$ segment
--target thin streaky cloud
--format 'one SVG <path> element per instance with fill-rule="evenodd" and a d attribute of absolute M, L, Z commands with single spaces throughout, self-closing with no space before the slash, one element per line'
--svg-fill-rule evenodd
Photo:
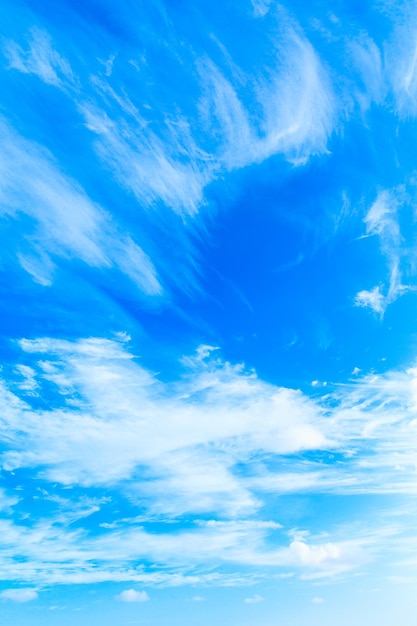
<path fill-rule="evenodd" d="M 15 250 L 22 266 L 40 285 L 51 285 L 58 259 L 78 259 L 90 266 L 103 269 L 116 267 L 129 276 L 147 295 L 160 295 L 162 289 L 152 262 L 143 250 L 115 224 L 107 212 L 91 200 L 77 182 L 64 174 L 51 154 L 41 147 L 20 137 L 3 119 L 0 123 L 0 132 L 5 152 L 1 162 L 0 172 L 2 187 L 0 198 L 3 219 L 20 221 L 22 215 L 26 215 L 35 226 L 24 235 L 17 235 Z"/>
<path fill-rule="evenodd" d="M 14 41 L 10 40 L 3 43 L 3 53 L 7 60 L 9 68 L 15 70 L 28 74 L 33 74 L 40 78 L 45 83 L 62 89 L 66 86 L 75 86 L 77 81 L 68 61 L 63 57 L 54 49 L 52 40 L 48 33 L 35 26 L 31 30 L 28 38 L 26 50 Z"/>

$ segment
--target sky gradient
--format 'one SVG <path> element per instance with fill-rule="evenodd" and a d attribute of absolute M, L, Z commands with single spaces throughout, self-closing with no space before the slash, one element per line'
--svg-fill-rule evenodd
<path fill-rule="evenodd" d="M 285 626 L 415 626 L 417 617 L 417 244 L 417 3 L 393 0 L 277 3 L 269 0 L 211 2 L 108 0 L 4 0 L 0 8 L 0 216 L 1 220 L 0 413 L 0 610 L 2 626 L 176 625 Z"/>

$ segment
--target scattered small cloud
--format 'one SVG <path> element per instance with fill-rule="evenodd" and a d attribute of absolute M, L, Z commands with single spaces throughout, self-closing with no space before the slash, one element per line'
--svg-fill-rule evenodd
<path fill-rule="evenodd" d="M 244 599 L 244 603 L 249 604 L 254 604 L 262 602 L 264 599 L 261 595 L 257 594 L 253 595 L 255 596 L 249 597 Z"/>
<path fill-rule="evenodd" d="M 123 591 L 119 594 L 115 596 L 116 600 L 129 603 L 133 603 L 144 602 L 149 601 L 149 596 L 146 591 L 137 591 L 133 589 L 129 589 Z"/>
<path fill-rule="evenodd" d="M 357 293 L 355 299 L 355 305 L 358 307 L 369 308 L 375 312 L 382 315 L 384 313 L 386 306 L 386 300 L 385 296 L 381 292 L 379 286 L 375 286 L 371 291 L 363 290 Z"/>
<path fill-rule="evenodd" d="M 324 603 L 324 599 L 321 597 L 315 597 L 312 599 L 312 603 L 315 604 L 322 604 Z"/>

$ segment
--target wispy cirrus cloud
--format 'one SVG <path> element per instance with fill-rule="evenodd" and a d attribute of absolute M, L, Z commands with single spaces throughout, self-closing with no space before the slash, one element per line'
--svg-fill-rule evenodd
<path fill-rule="evenodd" d="M 386 68 L 387 76 L 391 86 L 394 98 L 394 106 L 401 117 L 415 116 L 417 112 L 417 31 L 415 27 L 416 10 L 414 3 L 406 2 L 394 11 L 391 7 L 391 14 L 394 26 L 391 38 L 386 43 L 385 48 Z M 387 4 L 386 10 L 389 14 L 390 7 Z"/>
<path fill-rule="evenodd" d="M 51 285 L 54 271 L 59 260 L 79 260 L 90 266 L 100 269 L 115 268 L 127 275 L 148 295 L 158 295 L 162 293 L 162 288 L 152 261 L 139 245 L 112 218 L 109 213 L 90 199 L 82 187 L 74 180 L 64 174 L 56 161 L 48 151 L 34 143 L 26 140 L 17 134 L 3 118 L 0 122 L 0 132 L 3 148 L 3 155 L 0 161 L 0 179 L 2 187 L 0 195 L 1 214 L 3 219 L 21 226 L 16 233 L 11 229 L 10 243 L 22 267 L 41 285 Z"/>
<path fill-rule="evenodd" d="M 259 41 L 261 53 L 250 62 L 239 68 L 240 51 L 228 50 L 219 42 L 223 55 L 220 66 L 208 53 L 196 57 L 190 50 L 191 45 L 177 49 L 178 63 L 174 70 L 181 77 L 185 62 L 190 63 L 192 68 L 184 78 L 196 96 L 194 107 L 184 103 L 182 93 L 176 93 L 179 103 L 174 109 L 159 99 L 156 89 L 152 89 L 154 68 L 148 62 L 124 64 L 118 82 L 108 70 L 89 77 L 88 83 L 74 90 L 75 78 L 68 61 L 55 50 L 50 36 L 44 31 L 33 29 L 29 35 L 27 52 L 17 42 L 9 41 L 4 49 L 10 68 L 35 75 L 45 82 L 61 88 L 65 85 L 87 127 L 95 136 L 94 144 L 99 158 L 113 174 L 116 180 L 145 206 L 163 203 L 181 216 L 195 215 L 205 203 L 205 188 L 228 171 L 261 162 L 276 154 L 281 154 L 294 164 L 305 163 L 310 157 L 327 152 L 327 142 L 336 125 L 336 101 L 329 78 L 319 56 L 298 25 L 282 11 L 277 15 L 275 10 L 268 21 L 267 46 L 263 34 Z M 141 77 L 137 96 L 127 85 L 138 85 L 138 73 Z M 153 115 L 157 108 L 161 113 L 159 125 L 154 123 Z M 232 77 L 227 70 L 231 63 L 236 67 Z M 148 102 L 145 108 L 139 94 Z M 148 87 L 142 85 L 145 76 Z"/>
<path fill-rule="evenodd" d="M 205 114 L 207 129 L 221 138 L 216 153 L 220 168 L 233 169 L 261 162 L 275 154 L 282 154 L 293 163 L 303 163 L 312 155 L 325 153 L 327 141 L 334 128 L 336 119 L 336 103 L 330 81 L 315 50 L 306 38 L 290 26 L 270 41 L 274 63 L 260 69 L 252 68 L 253 75 L 245 75 L 242 85 L 235 78 L 234 85 L 210 59 L 202 59 L 198 66 L 202 79 L 203 97 L 201 107 Z M 252 112 L 259 111 L 258 116 Z"/>
<path fill-rule="evenodd" d="M 347 46 L 347 50 L 357 77 L 353 95 L 363 111 L 367 111 L 372 103 L 382 104 L 387 96 L 388 90 L 387 79 L 383 59 L 383 54 L 380 48 L 368 33 L 361 32 L 358 37 L 353 40 L 349 39 Z"/>
<path fill-rule="evenodd" d="M 388 270 L 388 276 L 387 285 L 378 285 L 370 290 L 361 290 L 356 296 L 355 302 L 357 306 L 368 308 L 383 316 L 388 305 L 392 303 L 403 294 L 416 287 L 402 283 L 402 276 L 404 269 L 410 276 L 414 263 L 413 254 L 410 250 L 406 236 L 401 232 L 400 221 L 400 211 L 410 202 L 404 186 L 393 189 L 380 191 L 368 212 L 364 220 L 366 227 L 366 236 L 376 236 L 379 240 L 381 254 L 385 259 Z"/>
<path fill-rule="evenodd" d="M 69 85 L 76 86 L 76 79 L 70 65 L 67 60 L 54 49 L 52 40 L 46 31 L 34 26 L 30 31 L 25 47 L 20 46 L 18 43 L 12 40 L 5 40 L 3 44 L 3 53 L 7 60 L 9 68 L 27 74 L 32 74 L 38 77 L 45 83 L 62 89 Z"/>
<path fill-rule="evenodd" d="M 304 36 L 290 26 L 271 39 L 272 60 L 266 65 L 254 64 L 246 70 L 236 67 L 233 76 L 229 76 L 207 55 L 192 61 L 196 71 L 187 77 L 193 90 L 199 94 L 194 107 L 167 109 L 165 103 L 154 102 L 152 92 L 145 95 L 153 102 L 151 110 L 161 106 L 164 114 L 159 126 L 150 122 L 150 112 L 142 107 L 141 111 L 127 99 L 121 88 L 111 87 L 109 78 L 102 77 L 95 82 L 96 92 L 88 101 L 79 103 L 79 109 L 87 127 L 96 137 L 94 144 L 98 156 L 123 187 L 135 196 L 142 206 L 158 206 L 161 202 L 182 217 L 194 216 L 206 205 L 205 188 L 230 171 L 261 162 L 276 154 L 281 154 L 294 164 L 304 163 L 313 155 L 325 153 L 327 143 L 336 123 L 336 104 L 329 78 L 316 52 Z"/>
<path fill-rule="evenodd" d="M 205 156 L 195 143 L 189 130 L 190 121 L 172 120 L 173 133 L 167 139 L 150 129 L 148 120 L 135 111 L 131 119 L 126 119 L 126 112 L 122 110 L 117 117 L 117 102 L 112 108 L 112 114 L 99 106 L 87 103 L 80 105 L 80 111 L 84 118 L 86 127 L 96 135 L 95 146 L 99 157 L 113 174 L 118 182 L 136 197 L 142 206 L 151 207 L 162 203 L 171 208 L 180 215 L 195 215 L 204 202 L 203 189 L 212 178 L 210 156 Z"/>

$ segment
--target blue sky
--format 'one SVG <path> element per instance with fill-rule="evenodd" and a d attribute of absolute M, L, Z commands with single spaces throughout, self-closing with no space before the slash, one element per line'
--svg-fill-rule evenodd
<path fill-rule="evenodd" d="M 4 1 L 0 10 L 0 137 L 1 275 L 0 470 L 0 609 L 4 626 L 171 624 L 253 626 L 414 625 L 416 612 L 417 364 L 417 165 L 417 4 L 392 0 L 276 3 L 271 0 L 213 2 L 68 0 Z"/>

